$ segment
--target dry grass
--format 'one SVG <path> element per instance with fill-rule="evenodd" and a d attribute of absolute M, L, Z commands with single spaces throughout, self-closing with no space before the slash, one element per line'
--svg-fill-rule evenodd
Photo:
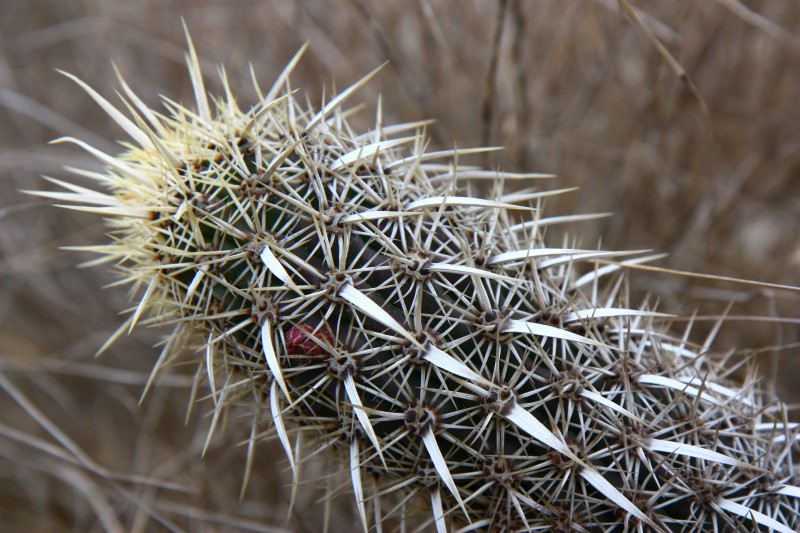
<path fill-rule="evenodd" d="M 614 217 L 580 227 L 585 244 L 601 240 L 610 250 L 651 248 L 672 254 L 662 264 L 666 267 L 800 285 L 800 33 L 800 4 L 792 0 L 736 1 L 630 1 L 646 29 L 616 0 L 582 1 L 331 0 L 235 2 L 130 0 L 31 0 L 5 3 L 0 18 L 0 418 L 0 521 L 4 531 L 156 531 L 173 528 L 197 531 L 264 530 L 285 525 L 285 471 L 268 445 L 256 449 L 255 473 L 243 502 L 238 501 L 245 454 L 246 425 L 230 419 L 226 440 L 216 441 L 204 460 L 198 460 L 207 422 L 198 410 L 184 427 L 190 380 L 179 372 L 138 406 L 139 394 L 157 352 L 159 332 L 143 330 L 120 341 L 98 360 L 91 356 L 119 323 L 128 298 L 120 289 L 99 290 L 112 279 L 101 269 L 75 270 L 82 256 L 57 250 L 59 246 L 100 242 L 103 230 L 93 217 L 53 209 L 17 190 L 47 187 L 39 175 L 63 176 L 62 165 L 95 165 L 73 148 L 46 144 L 59 135 L 75 135 L 111 152 L 121 133 L 79 88 L 53 70 L 58 67 L 76 74 L 106 95 L 115 89 L 112 59 L 137 91 L 155 105 L 159 93 L 184 101 L 192 99 L 183 64 L 182 15 L 192 32 L 207 73 L 223 62 L 244 103 L 255 98 L 249 87 L 249 60 L 259 80 L 270 81 L 305 40 L 311 47 L 295 78 L 315 103 L 324 87 L 344 86 L 387 59 L 392 62 L 361 97 L 371 105 L 380 91 L 386 121 L 438 119 L 430 131 L 435 147 L 501 145 L 509 148 L 480 162 L 494 167 L 558 173 L 561 185 L 581 185 L 581 191 L 551 206 L 551 212 L 616 212 Z M 733 300 L 732 314 L 795 318 L 800 316 L 800 298 L 794 293 L 642 272 L 634 275 L 638 287 L 660 296 L 666 309 L 719 313 Z M 725 344 L 748 349 L 781 344 L 789 348 L 760 354 L 768 382 L 797 401 L 799 323 L 732 321 L 723 329 Z M 313 503 L 314 491 L 302 491 L 290 527 L 313 532 L 319 524 L 304 511 Z M 683 67 L 698 92 L 678 74 Z M 181 487 L 157 487 L 166 481 Z"/>

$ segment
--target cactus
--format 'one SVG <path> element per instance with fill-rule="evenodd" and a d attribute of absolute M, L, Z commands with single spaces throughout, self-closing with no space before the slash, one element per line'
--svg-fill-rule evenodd
<path fill-rule="evenodd" d="M 695 344 L 686 332 L 670 331 L 671 316 L 627 301 L 624 268 L 654 259 L 643 252 L 610 252 L 544 243 L 546 226 L 592 218 L 587 215 L 545 218 L 540 211 L 544 198 L 567 191 L 533 187 L 504 193 L 503 182 L 539 183 L 545 175 L 491 172 L 458 164 L 458 158 L 479 150 L 427 152 L 423 122 L 384 127 L 379 113 L 373 130 L 356 135 L 348 125 L 345 101 L 369 80 L 373 72 L 317 110 L 302 107 L 288 81 L 298 53 L 273 86 L 252 109 L 241 111 L 225 80 L 226 97 L 209 100 L 191 40 L 187 60 L 196 98 L 196 110 L 166 101 L 166 116 L 148 108 L 120 77 L 126 114 L 78 79 L 73 78 L 135 142 L 115 158 L 71 138 L 107 165 L 106 173 L 77 172 L 100 183 L 102 192 L 53 179 L 67 191 L 40 193 L 76 208 L 108 216 L 114 242 L 85 248 L 114 263 L 139 300 L 120 332 L 143 322 L 173 326 L 153 375 L 189 350 L 207 380 L 214 407 L 212 430 L 226 407 L 246 405 L 271 422 L 268 437 L 280 440 L 297 485 L 303 463 L 322 453 L 351 488 L 363 530 L 403 527 L 499 531 L 718 531 L 768 529 L 789 533 L 800 528 L 800 489 L 792 461 L 798 432 L 782 404 L 768 397 L 750 374 L 743 384 L 730 380 L 724 362 L 710 355 L 711 339 Z M 600 268 L 596 258 L 613 259 Z"/>

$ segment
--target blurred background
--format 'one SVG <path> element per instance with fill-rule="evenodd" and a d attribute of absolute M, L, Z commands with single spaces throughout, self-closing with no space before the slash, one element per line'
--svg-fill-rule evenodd
<path fill-rule="evenodd" d="M 0 15 L 0 531 L 319 531 L 323 506 L 318 488 L 301 489 L 287 525 L 288 477 L 280 449 L 268 443 L 253 448 L 253 474 L 244 498 L 240 500 L 251 420 L 234 410 L 200 460 L 208 425 L 206 404 L 187 414 L 195 365 L 175 369 L 139 404 L 148 373 L 158 355 L 162 331 L 140 328 L 95 359 L 94 354 L 119 325 L 129 300 L 124 288 L 103 286 L 114 281 L 105 268 L 75 268 L 92 257 L 59 247 L 104 242 L 104 229 L 98 217 L 57 209 L 19 190 L 51 188 L 40 176 L 66 177 L 65 165 L 99 170 L 97 163 L 73 146 L 47 144 L 57 136 L 76 136 L 109 153 L 118 153 L 123 132 L 73 83 L 54 69 L 71 71 L 114 102 L 114 62 L 136 92 L 151 106 L 159 106 L 159 94 L 189 104 L 193 99 L 184 64 L 183 18 L 190 29 L 212 92 L 220 92 L 217 69 L 222 63 L 243 108 L 255 103 L 249 67 L 266 87 L 306 40 L 310 47 L 292 80 L 314 104 L 388 60 L 389 64 L 353 101 L 367 104 L 355 123 L 369 125 L 380 93 L 385 123 L 435 118 L 429 131 L 433 149 L 497 145 L 507 149 L 468 161 L 494 168 L 559 174 L 552 187 L 581 186 L 580 190 L 548 204 L 548 213 L 613 212 L 614 216 L 567 229 L 585 245 L 616 249 L 650 249 L 669 253 L 662 267 L 800 286 L 800 4 L 794 0 L 561 1 L 557 0 L 275 0 L 214 2 L 203 0 L 3 0 Z M 694 332 L 700 338 L 731 303 L 730 315 L 765 317 L 759 321 L 734 319 L 723 325 L 716 350 L 737 349 L 737 355 L 755 354 L 766 386 L 792 402 L 800 401 L 800 296 L 797 292 L 638 271 L 631 277 L 633 294 L 649 293 L 663 311 L 701 314 Z M 353 523 L 347 496 L 332 505 L 332 531 L 349 530 Z"/>

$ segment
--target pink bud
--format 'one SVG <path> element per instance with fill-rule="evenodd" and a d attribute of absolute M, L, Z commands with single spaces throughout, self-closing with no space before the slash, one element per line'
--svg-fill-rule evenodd
<path fill-rule="evenodd" d="M 285 344 L 288 355 L 323 355 L 327 351 L 319 344 L 333 344 L 331 334 L 325 329 L 320 329 L 315 332 L 313 327 L 308 324 L 302 323 L 290 328 L 285 335 Z"/>

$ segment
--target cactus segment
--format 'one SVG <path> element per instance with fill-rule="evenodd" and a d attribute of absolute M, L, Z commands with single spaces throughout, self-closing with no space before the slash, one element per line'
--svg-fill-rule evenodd
<path fill-rule="evenodd" d="M 144 321 L 175 328 L 156 369 L 177 358 L 187 345 L 203 350 L 189 353 L 205 371 L 214 407 L 213 426 L 229 405 L 249 405 L 285 451 L 296 486 L 303 462 L 323 451 L 355 494 L 355 506 L 364 531 L 410 524 L 443 532 L 459 528 L 492 531 L 626 531 L 797 530 L 800 526 L 800 487 L 791 459 L 800 430 L 786 419 L 785 407 L 757 388 L 732 384 L 707 349 L 669 330 L 670 315 L 629 303 L 621 290 L 621 265 L 643 263 L 658 258 L 645 252 L 609 252 L 565 244 L 550 248 L 542 235 L 547 225 L 595 219 L 606 214 L 541 218 L 543 197 L 570 191 L 529 188 L 510 194 L 501 189 L 507 178 L 529 185 L 549 175 L 497 173 L 455 164 L 471 150 L 425 152 L 424 122 L 377 127 L 359 136 L 348 125 L 346 103 L 377 69 L 317 110 L 304 108 L 287 81 L 297 56 L 279 78 L 260 103 L 245 112 L 238 107 L 223 75 L 227 98 L 208 96 L 192 42 L 187 56 L 196 102 L 195 110 L 165 100 L 166 114 L 150 110 L 122 80 L 125 114 L 76 77 L 70 75 L 134 141 L 119 157 L 105 154 L 78 140 L 67 138 L 108 165 L 105 174 L 80 172 L 97 183 L 103 192 L 53 179 L 65 191 L 44 194 L 73 208 L 108 216 L 114 242 L 89 248 L 113 263 L 140 298 L 125 329 Z M 598 267 L 593 259 L 626 256 L 619 264 Z M 492 191 L 483 196 L 475 183 L 488 181 Z"/>

